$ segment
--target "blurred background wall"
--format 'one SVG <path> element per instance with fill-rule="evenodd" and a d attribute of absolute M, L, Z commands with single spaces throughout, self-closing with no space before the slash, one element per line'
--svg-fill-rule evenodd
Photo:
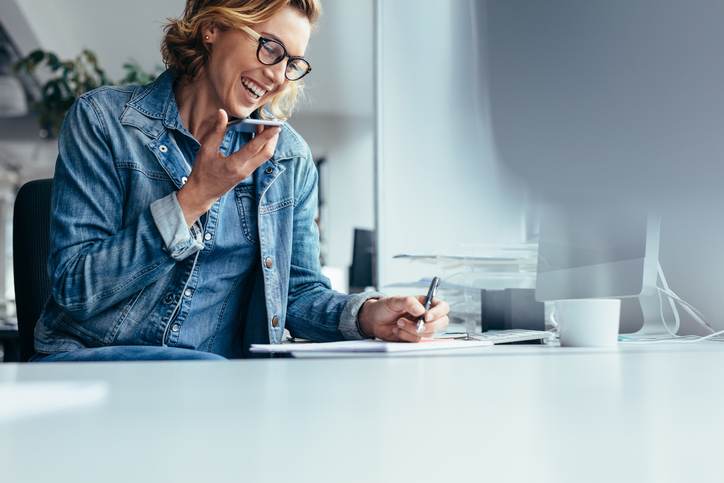
<path fill-rule="evenodd" d="M 380 281 L 382 285 L 413 280 L 419 276 L 430 276 L 429 268 L 391 259 L 395 254 L 413 254 L 482 255 L 480 245 L 506 245 L 524 242 L 528 236 L 525 222 L 526 192 L 522 183 L 510 176 L 496 154 L 492 135 L 487 87 L 487 55 L 485 41 L 484 3 L 472 1 L 397 0 L 379 2 L 379 42 L 380 93 L 378 112 L 380 142 L 379 233 Z"/>

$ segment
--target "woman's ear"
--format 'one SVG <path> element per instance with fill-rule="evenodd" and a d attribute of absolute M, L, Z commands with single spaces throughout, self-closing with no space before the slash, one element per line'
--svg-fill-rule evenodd
<path fill-rule="evenodd" d="M 203 42 L 209 46 L 214 43 L 218 34 L 219 29 L 214 23 L 207 25 L 202 28 L 202 36 Z"/>

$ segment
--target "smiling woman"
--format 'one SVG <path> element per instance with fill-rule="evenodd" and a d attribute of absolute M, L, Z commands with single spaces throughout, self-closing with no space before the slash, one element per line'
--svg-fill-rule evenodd
<path fill-rule="evenodd" d="M 247 356 L 250 343 L 281 343 L 285 327 L 296 337 L 319 341 L 374 337 L 396 341 L 415 341 L 447 326 L 447 303 L 436 300 L 427 312 L 418 297 L 385 297 L 376 292 L 348 295 L 333 291 L 319 266 L 319 234 L 314 220 L 317 206 L 317 174 L 307 142 L 285 122 L 282 127 L 260 127 L 254 136 L 228 128 L 228 117 L 290 117 L 303 79 L 312 69 L 304 54 L 320 8 L 316 0 L 188 0 L 182 19 L 169 21 L 161 48 L 168 70 L 147 86 L 103 87 L 80 96 L 69 112 L 61 130 L 52 204 L 50 269 L 53 294 L 37 324 L 35 336 L 36 361 L 236 358 Z M 415 321 L 425 313 L 426 325 L 418 334 Z"/>
<path fill-rule="evenodd" d="M 302 88 L 299 83 L 280 84 L 273 79 L 264 79 L 256 58 L 263 62 L 261 54 L 269 50 L 261 33 L 273 38 L 278 46 L 300 56 L 305 49 L 310 35 L 310 28 L 318 19 L 321 12 L 318 2 L 314 0 L 256 0 L 241 2 L 237 0 L 215 1 L 196 0 L 188 2 L 182 18 L 170 21 L 165 28 L 166 34 L 162 44 L 162 55 L 167 66 L 177 71 L 187 83 L 212 74 L 215 78 L 211 80 L 215 88 L 224 89 L 226 83 L 237 84 L 247 73 L 249 84 L 256 84 L 258 90 L 248 102 L 228 112 L 238 117 L 247 117 L 249 105 L 257 104 L 265 106 L 261 113 L 278 118 L 286 118 L 290 116 Z M 247 44 L 257 43 L 258 49 L 250 50 Z M 284 57 L 276 57 L 277 63 L 281 63 Z"/>

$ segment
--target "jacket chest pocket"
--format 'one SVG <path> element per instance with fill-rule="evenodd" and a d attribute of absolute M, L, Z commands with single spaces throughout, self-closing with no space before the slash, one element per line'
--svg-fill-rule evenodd
<path fill-rule="evenodd" d="M 255 186 L 253 184 L 247 185 L 242 184 L 235 187 L 235 199 L 240 218 L 243 233 L 246 239 L 251 243 L 257 243 L 258 239 L 258 223 L 257 221 L 258 209 Z"/>

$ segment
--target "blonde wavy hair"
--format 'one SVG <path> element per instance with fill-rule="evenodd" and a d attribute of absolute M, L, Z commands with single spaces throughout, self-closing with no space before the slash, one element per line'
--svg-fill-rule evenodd
<path fill-rule="evenodd" d="M 164 28 L 165 33 L 161 46 L 162 59 L 167 68 L 174 70 L 181 79 L 187 80 L 194 79 L 207 61 L 210 51 L 202 40 L 203 29 L 212 24 L 224 30 L 246 26 L 250 27 L 266 21 L 288 5 L 303 14 L 314 26 L 321 13 L 321 6 L 318 0 L 187 0 L 182 18 L 169 18 Z M 289 119 L 303 91 L 303 81 L 287 82 L 286 87 L 260 108 L 260 117 L 267 118 Z"/>

